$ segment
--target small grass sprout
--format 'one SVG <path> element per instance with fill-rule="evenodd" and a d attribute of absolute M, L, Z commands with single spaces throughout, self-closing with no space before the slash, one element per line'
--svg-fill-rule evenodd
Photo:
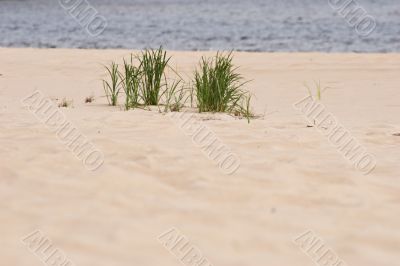
<path fill-rule="evenodd" d="M 248 123 L 250 123 L 250 119 L 256 117 L 252 111 L 251 110 L 251 100 L 252 96 L 250 94 L 246 95 L 248 94 L 242 96 L 244 97 L 241 99 L 241 103 L 237 105 L 233 113 L 234 113 L 235 116 L 239 117 L 243 117 L 247 119 Z"/>
<path fill-rule="evenodd" d="M 322 99 L 322 92 L 329 88 L 330 87 L 322 87 L 320 81 L 314 81 L 315 89 L 315 94 L 313 94 L 312 90 L 308 85 L 307 83 L 304 83 L 304 85 L 307 89 L 310 96 L 314 101 L 321 101 Z M 315 118 L 313 121 L 313 126 L 309 125 L 306 127 L 314 127 L 316 124 Z"/>
<path fill-rule="evenodd" d="M 166 75 L 164 76 L 165 82 L 165 90 L 163 93 L 165 100 L 165 107 L 164 112 L 170 111 L 173 112 L 179 112 L 184 106 L 191 94 L 187 95 L 188 90 L 185 86 L 184 82 L 182 78 L 176 70 L 170 67 L 169 68 L 173 73 L 175 77 L 172 79 L 168 79 Z"/>
<path fill-rule="evenodd" d="M 108 101 L 110 105 L 115 106 L 117 105 L 118 99 L 119 94 L 121 89 L 120 85 L 121 85 L 120 77 L 118 69 L 118 65 L 114 62 L 112 62 L 110 67 L 105 66 L 106 69 L 110 79 L 110 82 L 106 80 L 103 80 L 103 87 Z"/>
<path fill-rule="evenodd" d="M 177 81 L 173 81 L 171 85 L 169 83 L 167 84 L 168 88 L 166 94 L 166 101 L 165 112 L 169 110 L 169 111 L 174 112 L 180 112 L 185 105 L 185 104 L 190 96 L 190 92 L 188 95 L 188 89 L 183 86 L 182 84 L 178 90 L 178 86 L 182 83 L 182 79 Z"/>
<path fill-rule="evenodd" d="M 170 111 L 173 112 L 180 112 L 183 107 L 184 107 L 186 102 L 188 98 L 188 96 L 185 97 L 185 90 L 186 89 L 182 88 L 174 95 L 174 101 L 170 108 Z"/>
<path fill-rule="evenodd" d="M 322 92 L 329 88 L 330 87 L 322 87 L 320 81 L 314 81 L 315 87 L 315 94 L 313 94 L 312 90 L 308 85 L 306 82 L 304 85 L 307 89 L 309 94 L 314 100 L 321 101 L 322 99 Z"/>
<path fill-rule="evenodd" d="M 177 102 L 176 100 L 176 96 L 178 89 L 179 84 L 180 86 L 181 80 L 175 81 L 171 82 L 173 83 L 168 83 L 165 78 L 166 89 L 164 93 L 165 97 L 165 101 L 164 112 L 172 111 L 172 109 L 177 110 L 175 109 L 180 109 L 175 106 Z"/>

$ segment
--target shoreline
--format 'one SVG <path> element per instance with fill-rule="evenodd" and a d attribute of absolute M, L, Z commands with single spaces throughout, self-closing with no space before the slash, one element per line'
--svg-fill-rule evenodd
<path fill-rule="evenodd" d="M 164 49 L 169 52 L 180 53 L 205 53 L 228 52 L 233 51 L 233 53 L 261 54 L 286 54 L 293 55 L 298 54 L 302 55 L 306 54 L 337 55 L 396 55 L 400 54 L 400 50 L 399 52 L 333 52 L 311 51 L 295 51 L 291 52 L 273 51 L 256 51 L 234 50 L 182 50 Z M 21 50 L 50 50 L 48 51 L 57 50 L 63 51 L 61 50 L 69 51 L 73 50 L 80 51 L 135 51 L 135 52 L 143 50 L 145 49 L 112 48 L 67 48 L 59 47 L 61 48 L 35 47 L 8 47 L 0 46 L 0 50 L 10 50 L 14 49 Z"/>

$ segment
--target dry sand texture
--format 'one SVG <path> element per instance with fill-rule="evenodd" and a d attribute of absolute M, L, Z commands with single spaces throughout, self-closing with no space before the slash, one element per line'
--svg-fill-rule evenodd
<path fill-rule="evenodd" d="M 255 112 L 267 115 L 250 123 L 224 115 L 204 115 L 197 117 L 241 158 L 241 166 L 234 175 L 224 175 L 166 115 L 142 110 L 125 111 L 106 105 L 100 80 L 104 71 L 102 65 L 129 55 L 127 50 L 64 50 L 4 49 L 0 51 L 0 223 L 1 265 L 34 266 L 43 263 L 20 242 L 20 238 L 39 228 L 76 266 L 91 265 L 150 265 L 177 266 L 181 263 L 158 242 L 157 236 L 175 226 L 195 244 L 214 266 L 277 265 L 313 265 L 312 261 L 292 240 L 305 231 L 312 230 L 322 238 L 347 265 L 373 266 L 377 265 L 396 266 L 400 264 L 400 138 L 393 135 L 400 132 L 400 54 L 299 54 L 235 53 L 235 60 L 246 78 L 253 80 L 248 87 L 255 96 Z M 322 101 L 329 110 L 377 160 L 377 167 L 370 175 L 356 171 L 316 128 L 307 128 L 305 117 L 293 109 L 293 104 L 308 94 L 302 83 L 317 80 L 331 88 L 324 92 Z M 104 165 L 95 172 L 88 171 L 58 139 L 19 102 L 36 88 L 52 99 L 73 99 L 73 107 L 60 109 L 105 155 Z M 188 52 L 172 52 L 174 65 L 187 77 L 191 75 L 201 55 L 210 53 Z M 94 104 L 85 104 L 84 99 L 92 94 L 96 97 Z"/>

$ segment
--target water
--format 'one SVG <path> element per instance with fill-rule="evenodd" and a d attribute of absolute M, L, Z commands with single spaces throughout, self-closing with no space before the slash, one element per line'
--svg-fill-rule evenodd
<path fill-rule="evenodd" d="M 0 46 L 7 47 L 121 48 L 138 49 L 163 45 L 166 49 L 181 50 L 226 50 L 230 49 L 250 51 L 312 51 L 335 52 L 400 52 L 400 0 L 360 0 L 356 2 L 377 20 L 377 27 L 371 35 L 365 38 L 359 36 L 347 22 L 330 7 L 327 0 L 176 0 L 87 0 L 109 22 L 106 30 L 97 37 L 90 36 L 68 12 L 60 5 L 59 0 L 0 0 Z"/>

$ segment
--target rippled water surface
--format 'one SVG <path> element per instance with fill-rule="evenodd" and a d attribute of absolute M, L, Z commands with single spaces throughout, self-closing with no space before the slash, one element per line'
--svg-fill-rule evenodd
<path fill-rule="evenodd" d="M 284 51 L 367 52 L 400 52 L 400 0 L 360 0 L 356 3 L 364 8 L 378 22 L 375 31 L 367 37 L 360 37 L 336 11 L 330 7 L 327 0 L 215 0 L 211 1 L 195 0 L 87 0 L 107 20 L 108 26 L 100 36 L 92 37 L 59 3 L 77 0 L 0 0 L 0 46 L 13 47 L 62 47 L 85 48 L 134 48 L 155 47 L 162 45 L 168 49 L 181 50 L 214 50 L 231 49 L 251 51 Z"/>

